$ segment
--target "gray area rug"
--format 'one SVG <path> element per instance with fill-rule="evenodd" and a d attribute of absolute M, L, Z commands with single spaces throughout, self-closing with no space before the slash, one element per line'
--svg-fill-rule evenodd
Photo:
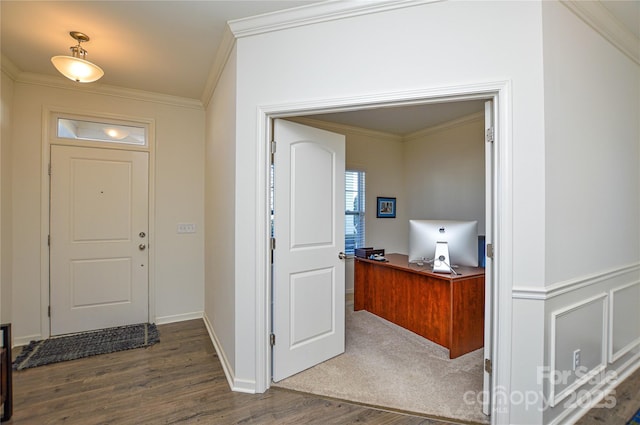
<path fill-rule="evenodd" d="M 489 418 L 482 413 L 482 405 L 477 400 L 483 388 L 483 349 L 450 360 L 448 350 L 418 335 L 366 311 L 353 312 L 352 306 L 346 310 L 346 348 L 345 353 L 273 385 L 278 387 L 361 403 L 385 409 L 408 412 L 438 418 L 485 424 L 489 423 Z"/>
<path fill-rule="evenodd" d="M 44 365 L 59 362 L 77 359 L 100 354 L 104 354 L 149 346 L 159 342 L 159 333 L 155 324 L 145 323 L 111 328 L 58 337 L 37 341 L 31 341 L 29 345 L 24 348 L 13 363 L 13 370 L 20 370 Z"/>

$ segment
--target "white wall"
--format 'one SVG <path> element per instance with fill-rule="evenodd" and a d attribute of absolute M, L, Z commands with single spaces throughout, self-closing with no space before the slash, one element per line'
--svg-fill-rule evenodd
<path fill-rule="evenodd" d="M 41 327 L 42 316 L 40 263 L 45 260 L 40 255 L 43 240 L 40 233 L 41 213 L 48 206 L 41 203 L 42 139 L 43 109 L 61 108 L 90 113 L 103 113 L 155 119 L 155 226 L 154 245 L 149 247 L 154 260 L 155 268 L 152 273 L 155 277 L 155 318 L 158 323 L 201 317 L 203 309 L 204 282 L 204 204 L 204 110 L 200 107 L 164 101 L 146 101 L 104 94 L 90 88 L 85 90 L 58 88 L 16 81 L 13 110 L 12 168 L 13 195 L 11 199 L 14 234 L 20 234 L 20 238 L 13 238 L 13 312 L 12 316 L 14 339 L 27 342 L 47 334 Z M 196 223 L 197 233 L 177 235 L 175 228 L 178 222 Z"/>
<path fill-rule="evenodd" d="M 13 257 L 12 246 L 12 216 L 11 212 L 12 172 L 11 156 L 12 118 L 14 85 L 13 80 L 2 71 L 1 76 L 0 98 L 1 104 L 1 114 L 0 123 L 1 127 L 0 142 L 0 217 L 0 320 L 4 324 L 11 322 L 12 310 L 11 302 L 12 298 L 12 261 Z"/>
<path fill-rule="evenodd" d="M 255 171 L 264 142 L 259 135 L 256 109 L 262 106 L 305 103 L 418 90 L 440 89 L 457 85 L 508 80 L 513 90 L 506 104 L 509 134 L 504 134 L 505 141 L 514 140 L 513 150 L 509 152 L 513 174 L 504 177 L 513 189 L 513 209 L 508 212 L 513 221 L 512 231 L 514 252 L 513 273 L 503 284 L 508 287 L 512 282 L 540 287 L 544 285 L 544 268 L 534 258 L 544 252 L 544 186 L 544 157 L 541 5 L 535 2 L 441 2 L 298 27 L 240 38 L 237 43 L 238 67 L 236 167 L 245 171 L 236 181 L 237 220 L 247 224 L 237 229 L 236 248 L 262 244 L 254 224 L 262 219 L 263 209 L 255 202 L 264 178 Z M 246 296 L 236 299 L 236 309 L 247 312 L 236 326 L 237 338 L 246 342 L 246 349 L 237 355 L 236 374 L 248 380 L 256 380 L 256 333 L 254 308 L 259 285 L 257 269 L 246 266 L 260 263 L 254 253 L 248 252 L 240 261 L 236 261 L 236 286 Z M 539 326 L 526 319 L 512 324 L 522 334 Z M 509 359 L 515 368 L 534 367 L 526 355 Z"/>
<path fill-rule="evenodd" d="M 639 123 L 637 118 L 640 101 L 638 94 L 640 83 L 638 66 L 561 5 L 554 3 L 544 4 L 544 28 L 546 160 L 546 236 L 548 240 L 545 260 L 547 284 L 562 281 L 568 278 L 637 262 L 640 258 L 640 241 L 637 236 L 640 228 L 640 216 L 638 151 Z"/>
<path fill-rule="evenodd" d="M 236 65 L 234 49 L 228 60 L 207 109 L 206 150 L 205 217 L 206 229 L 205 252 L 205 318 L 212 332 L 222 361 L 228 364 L 228 370 L 232 372 L 235 367 L 236 338 L 235 331 L 236 296 L 234 283 L 235 209 L 235 152 L 234 148 L 236 131 L 235 110 L 236 87 L 235 82 Z"/>
<path fill-rule="evenodd" d="M 617 383 L 640 365 L 640 237 L 640 120 L 640 65 L 627 57 L 564 6 L 553 2 L 543 2 L 545 99 L 545 145 L 546 155 L 545 210 L 546 234 L 544 299 L 529 302 L 544 306 L 545 336 L 544 365 L 562 373 L 568 373 L 566 381 L 543 380 L 545 397 L 557 400 L 556 406 L 548 408 L 543 415 L 546 423 L 570 422 L 588 409 L 588 405 L 570 406 L 571 397 L 561 399 L 563 389 L 593 398 Z M 571 363 L 575 349 L 581 350 L 581 364 L 587 372 L 599 372 L 591 382 L 579 383 Z M 604 403 L 616 401 L 605 398 Z"/>
<path fill-rule="evenodd" d="M 400 138 L 395 139 L 388 137 L 347 133 L 346 155 L 347 167 L 355 169 L 363 169 L 366 173 L 365 240 L 366 246 L 372 246 L 376 248 L 384 248 L 386 253 L 406 253 L 407 249 L 408 216 L 406 207 L 407 203 L 403 169 L 403 145 Z M 396 197 L 396 218 L 376 218 L 377 202 L 377 197 Z"/>
<path fill-rule="evenodd" d="M 484 113 L 477 116 L 469 117 L 469 121 L 463 121 L 458 125 L 443 125 L 428 131 L 422 131 L 407 138 L 404 144 L 406 193 L 408 215 L 410 219 L 431 219 L 478 220 L 478 233 L 484 236 L 485 224 L 485 204 Z"/>

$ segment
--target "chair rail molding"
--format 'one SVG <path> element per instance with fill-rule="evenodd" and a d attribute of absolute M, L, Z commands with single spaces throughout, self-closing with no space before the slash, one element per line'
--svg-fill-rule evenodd
<path fill-rule="evenodd" d="M 640 273 L 640 263 L 633 264 L 611 269 L 596 273 L 556 283 L 543 287 L 514 286 L 512 290 L 512 297 L 515 299 L 541 300 L 548 300 L 558 296 L 591 286 L 628 274 L 634 273 Z"/>

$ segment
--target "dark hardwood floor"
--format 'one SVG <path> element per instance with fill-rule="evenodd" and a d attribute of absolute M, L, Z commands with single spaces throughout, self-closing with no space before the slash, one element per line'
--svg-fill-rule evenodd
<path fill-rule="evenodd" d="M 624 425 L 629 421 L 640 408 L 640 369 L 620 383 L 615 389 L 615 393 L 609 395 L 615 399 L 615 406 L 610 408 L 608 407 L 592 408 L 586 415 L 576 422 L 576 425 L 592 425 L 615 424 Z M 614 403 L 608 401 L 603 405 L 608 406 Z"/>
<path fill-rule="evenodd" d="M 274 388 L 263 394 L 244 394 L 231 392 L 202 320 L 183 322 L 159 326 L 161 342 L 147 349 L 138 349 L 55 364 L 14 372 L 14 413 L 12 419 L 4 423 L 13 425 L 70 424 L 86 425 L 97 424 L 297 424 L 409 424 L 440 425 L 446 423 L 429 419 L 372 409 L 352 404 Z"/>
<path fill-rule="evenodd" d="M 262 394 L 244 394 L 231 392 L 202 320 L 189 321 L 159 326 L 161 342 L 149 348 L 126 351 L 14 372 L 14 416 L 6 424 L 18 425 L 73 424 L 222 424 L 324 424 L 444 425 L 449 423 L 426 418 L 373 409 L 344 402 L 273 388 Z M 579 424 L 624 423 L 640 405 L 640 373 L 636 373 L 619 387 L 616 409 L 593 409 Z"/>

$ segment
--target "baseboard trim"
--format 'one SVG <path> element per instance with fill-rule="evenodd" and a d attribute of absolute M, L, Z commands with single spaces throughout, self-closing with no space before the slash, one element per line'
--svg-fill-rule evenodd
<path fill-rule="evenodd" d="M 256 394 L 256 382 L 254 381 L 239 379 L 235 377 L 233 370 L 224 351 L 209 319 L 205 312 L 202 317 L 204 322 L 212 343 L 220 361 L 229 386 L 232 391 L 252 394 Z"/>
<path fill-rule="evenodd" d="M 183 313 L 183 314 L 164 316 L 156 317 L 155 324 L 159 325 L 178 322 L 197 319 L 202 319 L 204 314 L 203 310 L 197 312 Z"/>
<path fill-rule="evenodd" d="M 38 341 L 44 339 L 44 337 L 40 334 L 32 334 L 34 335 L 30 335 L 21 337 L 16 337 L 14 336 L 12 344 L 12 348 L 14 347 L 18 347 L 27 345 L 32 341 Z"/>
<path fill-rule="evenodd" d="M 256 385 L 255 381 L 249 380 L 245 380 L 234 378 L 234 384 L 231 389 L 235 392 L 245 393 L 250 394 L 256 394 Z"/>
<path fill-rule="evenodd" d="M 345 306 L 353 306 L 354 304 L 354 295 L 355 297 L 354 290 L 352 289 L 350 290 L 346 290 L 345 295 Z"/>

